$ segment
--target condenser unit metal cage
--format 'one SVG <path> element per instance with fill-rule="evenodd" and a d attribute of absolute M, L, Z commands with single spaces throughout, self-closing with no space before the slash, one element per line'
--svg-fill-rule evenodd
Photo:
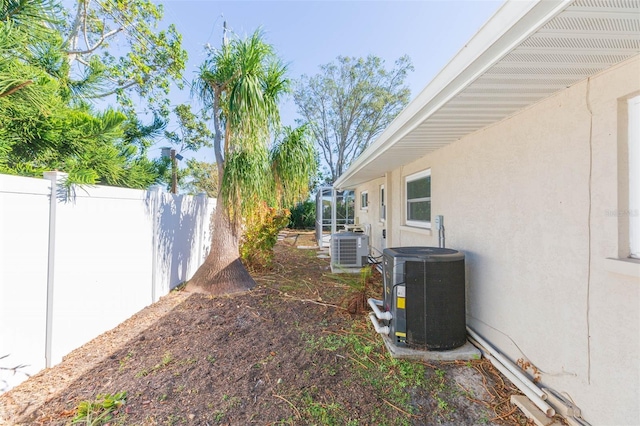
<path fill-rule="evenodd" d="M 369 238 L 366 234 L 351 232 L 342 232 L 331 235 L 331 264 L 332 272 L 357 272 L 368 263 L 369 249 Z"/>
<path fill-rule="evenodd" d="M 465 289 L 465 275 L 464 256 L 462 252 L 450 249 L 430 247 L 402 247 L 383 249 L 383 269 L 384 283 L 382 307 L 384 311 L 391 313 L 391 319 L 383 320 L 389 331 L 388 335 L 395 345 L 434 350 L 448 350 L 461 346 L 466 342 Z"/>

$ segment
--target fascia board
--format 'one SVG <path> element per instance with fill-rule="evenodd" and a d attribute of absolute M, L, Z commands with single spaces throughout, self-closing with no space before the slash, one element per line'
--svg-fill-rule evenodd
<path fill-rule="evenodd" d="M 384 153 L 460 92 L 551 19 L 571 4 L 575 0 L 538 0 L 530 1 L 508 0 L 500 8 L 470 40 L 386 129 L 375 142 L 366 149 L 334 184 L 337 189 L 344 189 L 355 185 L 349 182 L 353 176 Z M 381 170 L 381 175 L 390 170 Z"/>

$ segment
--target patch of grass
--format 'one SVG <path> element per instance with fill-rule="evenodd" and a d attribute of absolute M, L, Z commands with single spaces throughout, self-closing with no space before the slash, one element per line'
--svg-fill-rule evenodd
<path fill-rule="evenodd" d="M 170 425 L 175 425 L 181 423 L 185 423 L 185 419 L 181 416 L 180 416 L 172 414 L 167 418 L 167 424 Z"/>
<path fill-rule="evenodd" d="M 444 419 L 450 419 L 455 409 L 446 401 L 457 392 L 448 387 L 446 379 L 446 371 L 441 369 L 436 369 L 432 377 L 426 384 L 430 390 L 431 395 L 437 404 L 436 409 L 436 414 Z"/>
<path fill-rule="evenodd" d="M 133 352 L 128 352 L 126 356 L 119 360 L 119 371 L 121 371 L 125 368 L 127 361 L 133 357 Z"/>
<path fill-rule="evenodd" d="M 346 420 L 344 417 L 346 409 L 342 405 L 336 402 L 322 403 L 314 399 L 311 393 L 307 392 L 303 392 L 302 398 L 301 415 L 305 418 L 312 424 L 331 425 L 342 425 L 346 424 Z"/>
<path fill-rule="evenodd" d="M 340 336 L 331 334 L 326 336 L 319 337 L 319 338 L 312 334 L 307 333 L 303 331 L 302 337 L 305 342 L 305 349 L 309 352 L 316 352 L 321 350 L 333 352 L 345 348 L 347 342 Z"/>
<path fill-rule="evenodd" d="M 123 391 L 115 394 L 101 394 L 97 395 L 96 399 L 92 401 L 87 400 L 80 402 L 76 410 L 76 414 L 71 424 L 74 425 L 80 424 L 94 426 L 103 425 L 109 423 L 113 420 L 115 412 L 126 402 L 127 391 Z"/>
<path fill-rule="evenodd" d="M 135 374 L 136 378 L 144 377 L 157 371 L 169 365 L 173 361 L 173 357 L 171 353 L 166 352 L 163 356 L 160 362 L 149 369 L 144 369 Z"/>
<path fill-rule="evenodd" d="M 166 352 L 163 356 L 161 363 L 161 365 L 162 367 L 168 365 L 173 359 L 173 357 L 170 352 Z"/>
<path fill-rule="evenodd" d="M 414 413 L 415 409 L 411 403 L 411 396 L 407 389 L 420 387 L 426 385 L 426 367 L 423 363 L 389 358 L 387 354 L 382 341 L 367 328 L 360 323 L 354 323 L 350 330 L 344 330 L 339 334 L 331 334 L 319 337 L 303 332 L 302 336 L 305 346 L 305 350 L 311 353 L 321 351 L 340 352 L 346 354 L 346 358 L 350 360 L 350 367 L 358 376 L 361 383 L 371 386 L 383 398 L 393 405 L 410 414 Z M 330 365 L 325 365 L 322 370 L 330 376 L 337 374 L 337 369 Z M 320 414 L 318 411 L 312 418 L 319 421 Z M 374 420 L 376 424 L 384 419 L 384 415 L 379 419 Z M 324 404 L 323 408 L 327 409 L 331 406 Z"/>
<path fill-rule="evenodd" d="M 226 414 L 224 411 L 220 410 L 216 410 L 215 412 L 214 410 L 214 421 L 218 422 L 216 423 L 221 423 L 224 418 L 225 418 Z"/>

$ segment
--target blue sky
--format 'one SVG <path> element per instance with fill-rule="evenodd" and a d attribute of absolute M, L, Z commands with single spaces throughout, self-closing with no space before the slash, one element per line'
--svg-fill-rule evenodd
<path fill-rule="evenodd" d="M 333 61 L 338 56 L 364 57 L 371 54 L 382 58 L 389 69 L 400 56 L 407 54 L 411 59 L 415 69 L 407 78 L 412 100 L 498 9 L 503 1 L 476 0 L 472 1 L 453 0 L 429 1 L 240 1 L 174 0 L 162 1 L 165 11 L 164 23 L 174 23 L 183 36 L 183 43 L 189 54 L 185 80 L 192 81 L 198 66 L 206 58 L 205 45 L 220 47 L 224 21 L 233 34 L 243 37 L 262 27 L 267 41 L 273 45 L 282 59 L 289 64 L 290 78 L 295 79 L 304 74 L 311 76 L 319 73 L 319 66 Z M 288 97 L 281 105 L 282 122 L 286 125 L 294 125 L 298 116 L 294 102 Z M 187 89 L 180 93 L 173 89 L 172 103 L 192 102 L 195 110 L 201 109 L 196 100 L 190 100 Z M 213 161 L 213 153 L 205 149 L 195 155 L 200 160 Z"/>

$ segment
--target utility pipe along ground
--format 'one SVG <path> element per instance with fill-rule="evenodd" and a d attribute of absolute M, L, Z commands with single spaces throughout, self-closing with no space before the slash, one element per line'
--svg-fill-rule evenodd
<path fill-rule="evenodd" d="M 525 375 L 523 374 L 521 370 L 494 348 L 479 335 L 467 326 L 467 330 L 470 336 L 478 343 L 486 349 L 486 351 L 502 364 L 523 383 L 533 391 L 537 396 L 543 400 L 547 400 L 547 395 Z"/>
<path fill-rule="evenodd" d="M 508 360 L 498 352 L 476 333 L 468 327 L 467 328 L 471 343 L 480 349 L 483 355 L 522 392 L 548 417 L 552 417 L 556 414 L 555 409 L 542 399 L 542 394 L 546 400 L 546 394 L 532 382 Z"/>

